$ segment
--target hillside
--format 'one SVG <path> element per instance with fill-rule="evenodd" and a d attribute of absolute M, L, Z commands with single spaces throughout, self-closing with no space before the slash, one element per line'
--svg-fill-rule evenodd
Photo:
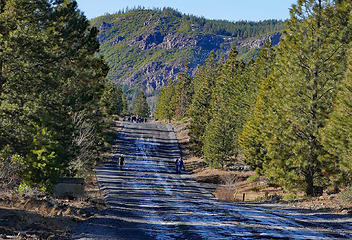
<path fill-rule="evenodd" d="M 91 24 L 99 29 L 99 40 L 101 44 L 101 53 L 105 58 L 110 68 L 109 79 L 122 85 L 124 91 L 132 98 L 138 89 L 143 89 L 152 105 L 155 101 L 154 96 L 170 78 L 175 78 L 178 73 L 184 70 L 184 64 L 187 59 L 192 72 L 199 65 L 203 63 L 213 49 L 220 56 L 226 55 L 234 43 L 237 47 L 242 58 L 248 59 L 256 55 L 259 49 L 266 40 L 270 39 L 274 45 L 278 44 L 284 24 L 282 21 L 271 20 L 259 22 L 250 22 L 244 21 L 232 23 L 227 21 L 211 20 L 182 14 L 172 9 L 167 8 L 162 10 L 149 10 L 141 9 L 105 15 L 92 20 Z"/>

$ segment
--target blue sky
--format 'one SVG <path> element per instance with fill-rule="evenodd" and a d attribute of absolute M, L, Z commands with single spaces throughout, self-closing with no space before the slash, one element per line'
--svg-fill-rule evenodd
<path fill-rule="evenodd" d="M 223 19 L 231 21 L 246 20 L 256 21 L 268 19 L 281 19 L 283 20 L 289 18 L 289 8 L 298 0 L 143 0 L 77 0 L 79 9 L 90 19 L 108 13 L 114 13 L 121 9 L 128 7 L 131 8 L 135 6 L 143 6 L 147 8 L 152 8 L 156 7 L 160 8 L 165 7 L 171 7 L 177 9 L 181 12 L 198 16 L 202 16 L 208 19 Z"/>

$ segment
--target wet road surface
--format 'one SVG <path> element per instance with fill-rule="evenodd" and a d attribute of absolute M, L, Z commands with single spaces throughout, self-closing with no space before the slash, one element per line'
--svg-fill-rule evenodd
<path fill-rule="evenodd" d="M 102 167 L 97 168 L 97 177 L 108 204 L 109 208 L 85 221 L 75 229 L 74 239 L 223 239 L 347 239 L 352 238 L 352 216 L 290 208 L 278 205 L 255 203 L 232 203 L 216 200 L 205 186 L 198 183 L 187 173 L 175 174 L 175 161 L 180 155 L 178 145 L 172 128 L 168 125 L 152 123 L 138 123 L 123 122 L 119 136 L 114 146 L 115 156 Z M 121 171 L 117 164 L 117 159 L 122 153 L 125 157 L 126 164 Z"/>

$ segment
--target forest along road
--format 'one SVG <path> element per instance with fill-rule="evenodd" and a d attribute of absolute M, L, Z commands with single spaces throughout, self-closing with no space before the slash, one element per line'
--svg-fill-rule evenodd
<path fill-rule="evenodd" d="M 352 238 L 352 216 L 290 208 L 279 205 L 274 205 L 258 203 L 233 203 L 216 200 L 207 189 L 186 173 L 180 174 L 175 174 L 175 161 L 180 155 L 175 135 L 170 126 L 156 123 L 138 123 L 122 122 L 121 130 L 114 146 L 115 156 L 102 167 L 97 168 L 97 176 L 101 187 L 104 192 L 109 208 L 85 221 L 75 229 L 74 239 L 158 239 L 162 240 L 171 239 L 332 239 L 341 239 Z M 117 160 L 121 153 L 125 156 L 126 164 L 122 170 L 118 169 Z"/>

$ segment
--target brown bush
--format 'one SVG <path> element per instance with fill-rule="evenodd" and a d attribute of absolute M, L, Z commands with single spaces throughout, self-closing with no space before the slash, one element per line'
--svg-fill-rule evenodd
<path fill-rule="evenodd" d="M 216 189 L 215 194 L 215 196 L 219 199 L 227 201 L 233 201 L 234 199 L 234 195 L 235 187 L 234 187 L 236 180 L 235 175 L 231 174 L 227 174 L 220 177 L 223 183 L 223 185 Z"/>
<path fill-rule="evenodd" d="M 0 189 L 5 190 L 13 189 L 20 184 L 20 180 L 21 180 L 19 175 L 21 168 L 19 161 L 20 163 L 20 157 L 19 155 L 11 154 L 7 148 L 4 148 L 4 150 L 0 151 Z"/>

